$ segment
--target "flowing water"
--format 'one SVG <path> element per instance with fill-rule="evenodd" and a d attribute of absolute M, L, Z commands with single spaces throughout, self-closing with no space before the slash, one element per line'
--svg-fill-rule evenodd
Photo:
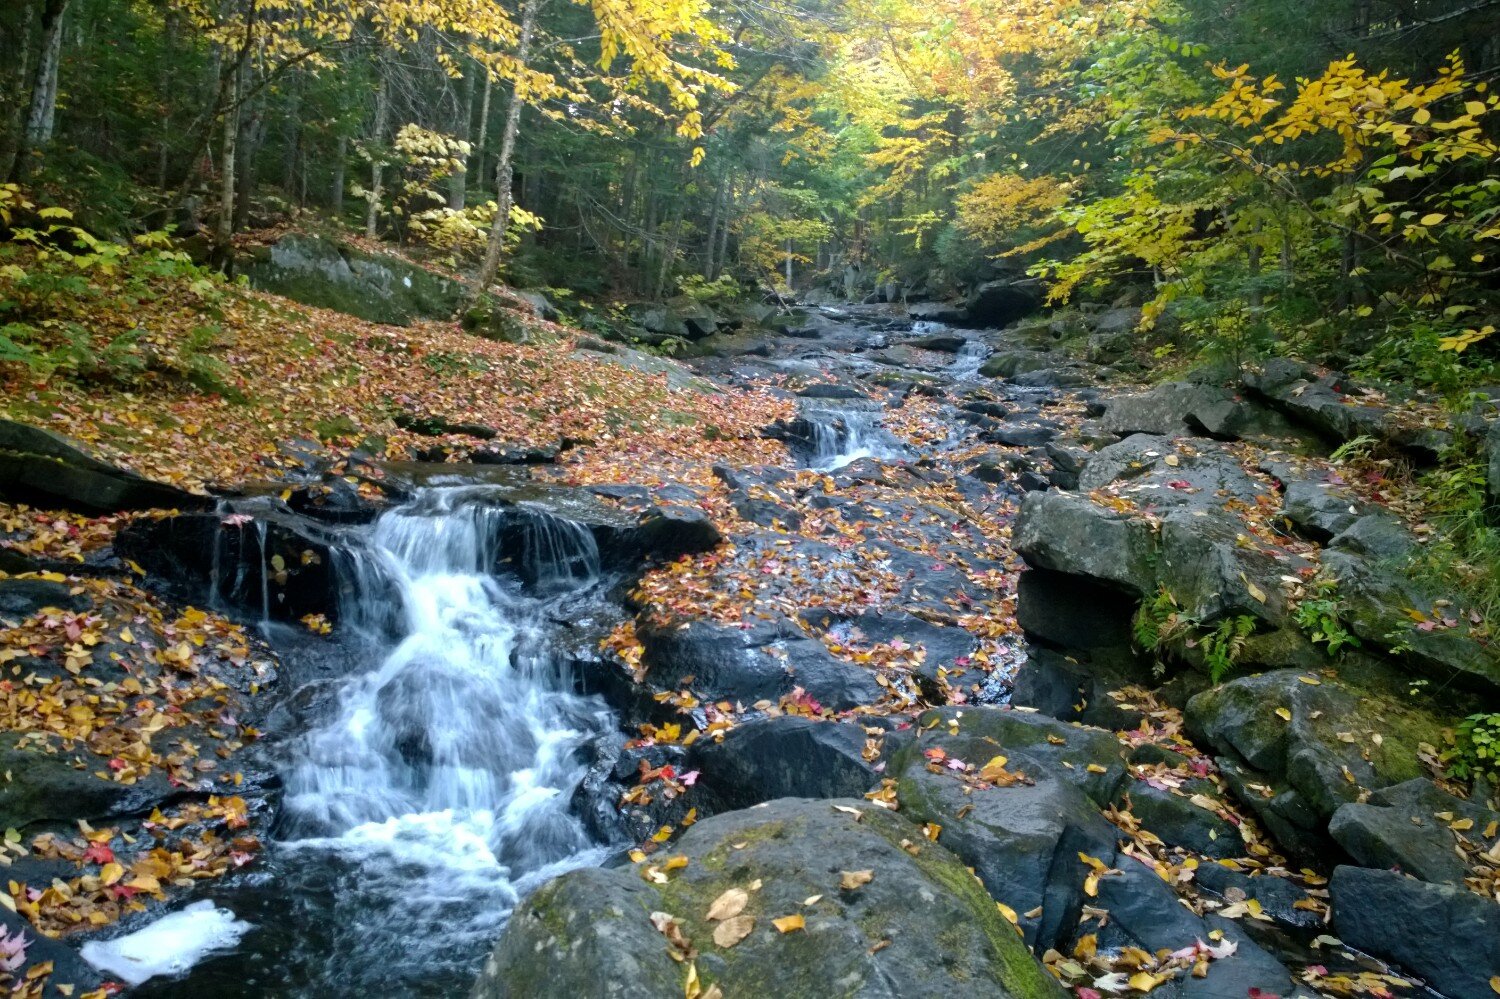
<path fill-rule="evenodd" d="M 317 722 L 288 746 L 282 818 L 255 891 L 224 894 L 224 902 L 257 927 L 222 965 L 245 977 L 225 984 L 226 971 L 209 968 L 189 985 L 235 995 L 462 995 L 520 895 L 536 883 L 570 867 L 601 862 L 605 853 L 569 807 L 588 766 L 587 743 L 618 726 L 602 701 L 578 695 L 556 648 L 559 622 L 576 615 L 581 593 L 600 590 L 599 554 L 588 528 L 538 510 L 517 512 L 485 501 L 483 489 L 431 489 L 371 524 L 364 544 L 343 553 L 341 570 L 351 584 L 343 622 L 367 644 L 369 667 L 347 678 Z"/>
<path fill-rule="evenodd" d="M 811 448 L 807 463 L 810 468 L 824 472 L 835 471 L 863 458 L 898 460 L 907 457 L 905 449 L 881 424 L 879 411 L 851 407 L 836 409 L 810 409 L 803 412 L 802 418 L 806 421 Z"/>

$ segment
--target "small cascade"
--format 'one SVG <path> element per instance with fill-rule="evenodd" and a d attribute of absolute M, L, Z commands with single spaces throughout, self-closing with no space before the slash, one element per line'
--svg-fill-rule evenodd
<path fill-rule="evenodd" d="M 949 370 L 949 374 L 957 380 L 964 381 L 978 377 L 981 366 L 991 352 L 991 348 L 982 342 L 971 340 L 963 344 L 957 353 L 954 361 Z"/>
<path fill-rule="evenodd" d="M 806 410 L 801 417 L 806 426 L 809 446 L 808 466 L 819 471 L 835 471 L 863 458 L 899 459 L 905 457 L 904 448 L 880 425 L 879 412 L 849 408 L 834 410 L 826 409 Z"/>
<path fill-rule="evenodd" d="M 343 620 L 387 647 L 379 667 L 348 679 L 329 717 L 298 740 L 287 778 L 282 847 L 355 872 L 343 880 L 334 906 L 359 910 L 361 930 L 340 943 L 322 984 L 333 988 L 366 981 L 398 950 L 403 963 L 432 972 L 457 965 L 469 969 L 497 934 L 527 877 L 597 860 L 598 848 L 568 806 L 587 769 L 583 746 L 615 725 L 609 711 L 597 700 L 580 696 L 553 651 L 556 603 L 598 581 L 599 554 L 590 531 L 546 512 L 486 504 L 472 489 L 431 489 L 375 521 L 363 546 L 347 554 L 339 569 L 353 578 Z"/>

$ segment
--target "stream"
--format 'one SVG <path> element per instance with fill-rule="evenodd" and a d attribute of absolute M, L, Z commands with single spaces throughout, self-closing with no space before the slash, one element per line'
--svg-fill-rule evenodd
<path fill-rule="evenodd" d="M 601 864 L 627 844 L 602 841 L 580 817 L 579 791 L 592 764 L 591 743 L 619 733 L 620 723 L 601 698 L 579 694 L 566 651 L 573 629 L 620 612 L 589 528 L 552 513 L 515 519 L 486 486 L 460 483 L 420 489 L 409 501 L 348 532 L 336 564 L 343 595 L 335 653 L 310 649 L 294 627 L 261 623 L 295 678 L 265 752 L 284 789 L 281 810 L 262 861 L 215 884 L 206 896 L 251 926 L 234 950 L 208 957 L 183 977 L 151 979 L 135 995 L 463 996 L 518 900 L 543 881 L 574 867 Z M 831 473 L 862 460 L 905 461 L 914 455 L 884 427 L 882 405 L 863 398 L 808 398 L 800 408 L 807 439 L 793 449 L 804 466 Z M 955 356 L 949 378 L 969 379 L 988 349 L 976 344 Z M 862 325 L 839 322 L 832 330 L 857 342 L 870 335 Z"/>

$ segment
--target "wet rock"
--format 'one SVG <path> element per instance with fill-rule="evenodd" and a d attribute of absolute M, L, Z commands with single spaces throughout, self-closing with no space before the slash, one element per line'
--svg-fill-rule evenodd
<path fill-rule="evenodd" d="M 799 397 L 817 399 L 849 399 L 864 400 L 869 398 L 867 394 L 856 388 L 832 382 L 825 382 L 807 386 L 796 393 Z"/>
<path fill-rule="evenodd" d="M 1454 438 L 1448 430 L 1415 425 L 1388 408 L 1351 401 L 1360 397 L 1344 375 L 1336 372 L 1322 374 L 1299 362 L 1279 358 L 1268 361 L 1261 371 L 1247 373 L 1242 380 L 1247 387 L 1294 419 L 1332 440 L 1342 442 L 1362 436 L 1369 436 L 1386 442 L 1422 464 L 1432 464 Z"/>
<path fill-rule="evenodd" d="M 1345 488 L 1337 484 L 1300 478 L 1285 483 L 1282 514 L 1294 523 L 1303 535 L 1321 544 L 1325 544 L 1352 526 L 1371 508 Z"/>
<path fill-rule="evenodd" d="M 0 419 L 0 499 L 92 514 L 155 509 L 199 509 L 209 504 L 209 500 L 105 462 L 86 453 L 77 443 L 51 431 Z"/>
<path fill-rule="evenodd" d="M 1500 974 L 1500 904 L 1459 887 L 1415 881 L 1395 872 L 1343 866 L 1335 869 L 1330 884 L 1335 934 L 1347 945 L 1389 961 L 1424 980 L 1429 987 L 1446 996 L 1481 997 L 1490 989 L 1490 978 Z"/>
<path fill-rule="evenodd" d="M 1188 702 L 1185 718 L 1192 736 L 1227 756 L 1226 778 L 1239 784 L 1235 793 L 1262 816 L 1287 849 L 1298 851 L 1320 842 L 1329 820 L 1340 806 L 1359 799 L 1363 793 L 1419 777 L 1418 744 L 1440 738 L 1441 723 L 1398 696 L 1375 686 L 1356 688 L 1294 670 L 1281 670 L 1233 680 L 1197 695 Z M 1250 771 L 1232 766 L 1240 760 Z"/>
<path fill-rule="evenodd" d="M 702 773 L 694 787 L 693 799 L 703 805 L 703 814 L 718 814 L 780 798 L 820 798 L 859 797 L 879 783 L 878 759 L 891 755 L 902 740 L 882 735 L 870 736 L 862 726 L 850 723 L 826 722 L 793 716 L 778 716 L 754 720 L 738 726 L 724 734 L 722 741 L 701 740 L 693 746 L 689 766 Z M 864 759 L 868 747 L 873 759 Z"/>
<path fill-rule="evenodd" d="M 1369 535 L 1390 525 L 1385 517 L 1364 517 L 1333 540 L 1323 556 L 1323 565 L 1337 583 L 1341 619 L 1351 632 L 1374 648 L 1389 647 L 1399 638 L 1402 657 L 1423 667 L 1429 675 L 1469 689 L 1492 694 L 1500 691 L 1500 657 L 1470 634 L 1470 622 L 1452 613 L 1456 594 L 1446 593 L 1401 571 L 1405 559 L 1380 557 L 1375 553 L 1388 544 L 1393 551 L 1405 529 L 1398 534 L 1383 533 L 1370 540 Z M 1418 627 L 1412 612 L 1420 614 L 1427 627 Z"/>
<path fill-rule="evenodd" d="M 1277 996 L 1290 995 L 1294 986 L 1289 972 L 1247 936 L 1244 928 L 1234 921 L 1199 917 L 1183 906 L 1175 892 L 1152 870 L 1133 858 L 1121 855 L 1117 865 L 1119 873 L 1100 877 L 1098 900 L 1092 903 L 1110 911 L 1108 923 L 1096 934 L 1099 950 L 1138 947 L 1149 953 L 1178 950 L 1200 940 L 1208 942 L 1214 929 L 1221 930 L 1225 941 L 1235 944 L 1235 954 L 1209 963 L 1206 978 L 1183 977 L 1155 991 L 1182 999 L 1239 999 L 1261 993 Z"/>
<path fill-rule="evenodd" d="M 498 432 L 495 428 L 481 424 L 459 421 L 453 421 L 441 415 L 400 413 L 393 418 L 397 426 L 408 431 L 426 436 L 462 435 L 482 440 L 492 440 L 498 436 Z"/>
<path fill-rule="evenodd" d="M 994 897 L 1022 914 L 1041 908 L 1040 916 L 1021 916 L 1027 942 L 1039 951 L 1061 944 L 1076 924 L 1084 902 L 1083 883 L 1089 869 L 1078 858 L 1079 851 L 1112 862 L 1117 831 L 1098 812 L 1098 803 L 1107 802 L 1124 775 L 1117 742 L 1110 733 L 1076 727 L 1037 715 L 994 708 L 946 708 L 924 714 L 918 721 L 918 740 L 892 760 L 903 812 L 916 821 L 942 825 L 941 842 L 971 865 Z M 946 760 L 957 759 L 978 769 L 1002 754 L 1008 770 L 1023 773 L 1030 782 L 1005 787 L 974 788 L 948 769 Z M 933 772 L 925 753 L 936 748 L 947 754 Z M 1089 772 L 1090 762 L 1104 772 Z"/>
<path fill-rule="evenodd" d="M 1365 803 L 1352 802 L 1339 807 L 1328 826 L 1331 835 L 1357 863 L 1368 868 L 1394 868 L 1424 881 L 1462 885 L 1470 869 L 1456 851 L 1456 837 L 1449 823 L 1468 818 L 1477 842 L 1490 824 L 1500 820 L 1500 815 L 1482 806 L 1448 794 L 1424 777 L 1373 791 Z M 1439 813 L 1451 816 L 1447 820 L 1438 817 Z"/>
<path fill-rule="evenodd" d="M 26 944 L 24 963 L 17 973 L 24 975 L 27 967 L 36 967 L 44 963 L 51 965 L 51 974 L 43 979 L 43 984 L 36 994 L 44 999 L 62 999 L 73 996 L 82 996 L 104 988 L 106 979 L 99 971 L 84 961 L 75 948 L 38 932 L 28 920 L 6 909 L 0 909 L 0 931 L 9 936 L 23 938 Z"/>
<path fill-rule="evenodd" d="M 991 281 L 980 284 L 971 292 L 966 302 L 964 322 L 977 328 L 1002 327 L 1030 315 L 1041 306 L 1045 293 L 1043 285 L 1038 280 L 1022 278 Z"/>
<path fill-rule="evenodd" d="M 979 435 L 986 442 L 1012 447 L 1032 448 L 1042 446 L 1049 443 L 1058 436 L 1059 430 L 1055 425 L 1009 423 L 1011 424 L 999 424 L 987 429 Z"/>
<path fill-rule="evenodd" d="M 509 446 L 480 448 L 470 453 L 469 460 L 476 464 L 505 465 L 518 465 L 545 464 L 555 462 L 562 449 L 558 445 L 536 446 L 527 446 L 513 445 Z"/>
<path fill-rule="evenodd" d="M 644 647 L 643 659 L 652 682 L 667 690 L 686 683 L 705 700 L 728 698 L 750 702 L 762 699 L 774 701 L 800 687 L 824 706 L 837 711 L 877 702 L 884 693 L 873 672 L 835 658 L 821 643 L 806 636 L 797 626 L 785 620 L 762 622 L 748 629 L 696 620 L 638 626 L 638 635 Z"/>
<path fill-rule="evenodd" d="M 939 844 L 923 842 L 920 831 L 904 819 L 859 799 L 815 801 L 784 799 L 765 806 L 714 817 L 694 825 L 672 849 L 689 861 L 665 886 L 648 885 L 634 869 L 574 871 L 548 883 L 517 909 L 475 985 L 475 999 L 546 994 L 652 998 L 680 993 L 685 969 L 668 956 L 667 941 L 650 920 L 659 911 L 680 920 L 680 932 L 698 952 L 695 965 L 702 986 L 780 996 L 825 995 L 831 986 L 850 995 L 930 995 L 977 992 L 1000 999 L 1063 999 L 1063 989 L 1041 968 L 959 860 Z M 725 892 L 760 882 L 742 911 L 749 932 L 734 946 L 719 946 L 708 911 Z M 856 889 L 840 889 L 841 871 L 873 871 L 873 879 Z M 771 925 L 773 918 L 801 914 L 806 927 L 782 935 Z M 903 843 L 921 844 L 915 855 L 902 848 Z"/>
<path fill-rule="evenodd" d="M 1141 821 L 1142 826 L 1171 847 L 1179 847 L 1210 858 L 1232 858 L 1245 855 L 1245 843 L 1236 825 L 1216 812 L 1203 807 L 1192 799 L 1216 801 L 1218 792 L 1214 783 L 1206 780 L 1189 780 L 1176 793 L 1138 780 L 1125 783 L 1117 793 L 1116 803 L 1123 807 L 1128 802 L 1132 814 Z"/>
<path fill-rule="evenodd" d="M 1034 371 L 1046 369 L 1063 362 L 1065 358 L 1055 352 L 1016 348 L 1010 349 L 998 350 L 990 356 L 980 368 L 980 373 L 988 377 L 1009 379 Z"/>
<path fill-rule="evenodd" d="M 91 604 L 85 596 L 72 594 L 70 586 L 65 583 L 38 579 L 0 578 L 0 619 L 16 623 L 33 615 L 44 608 L 52 607 L 63 611 L 78 612 L 88 608 Z"/>
<path fill-rule="evenodd" d="M 0 770 L 9 773 L 12 779 L 0 783 L 0 826 L 21 830 L 43 824 L 71 825 L 80 820 L 100 820 L 147 812 L 153 807 L 171 800 L 176 794 L 165 773 L 158 771 L 131 785 L 96 777 L 93 770 L 105 769 L 106 760 L 86 752 L 47 752 L 44 746 L 29 741 L 25 748 L 20 748 L 23 737 L 15 733 L 0 734 Z M 75 765 L 75 756 L 90 762 L 81 767 Z"/>
<path fill-rule="evenodd" d="M 639 551 L 645 559 L 657 561 L 671 561 L 686 555 L 702 553 L 716 548 L 723 540 L 722 534 L 706 513 L 698 509 L 673 505 L 662 507 L 644 516 L 632 533 L 629 547 Z"/>
<path fill-rule="evenodd" d="M 115 547 L 120 556 L 134 561 L 171 593 L 192 604 L 217 599 L 246 613 L 291 622 L 309 614 L 323 614 L 334 620 L 338 613 L 338 582 L 331 553 L 338 546 L 337 535 L 318 522 L 290 513 L 261 512 L 254 515 L 183 514 L 158 520 L 136 520 L 116 535 Z"/>
<path fill-rule="evenodd" d="M 921 321 L 960 325 L 967 321 L 967 309 L 964 303 L 949 301 L 931 301 L 929 302 L 912 303 L 907 306 L 907 315 L 914 321 Z"/>
<path fill-rule="evenodd" d="M 1130 682 L 1122 675 L 1095 664 L 1084 664 L 1048 649 L 1033 649 L 1016 674 L 1009 702 L 1017 708 L 1032 708 L 1044 715 L 1064 721 L 1079 721 L 1109 729 L 1125 727 L 1116 716 L 1107 692 L 1120 688 Z"/>
<path fill-rule="evenodd" d="M 1155 532 L 1149 523 L 1136 516 L 1115 512 L 1093 503 L 1087 496 L 1061 492 L 1032 492 L 1024 497 L 1014 530 L 1014 548 L 1034 567 L 1113 584 L 1140 598 L 1155 591 Z"/>
<path fill-rule="evenodd" d="M 238 258 L 235 268 L 257 288 L 308 305 L 330 309 L 378 323 L 404 326 L 419 318 L 448 319 L 458 310 L 465 289 L 461 283 L 442 278 L 393 255 L 369 253 L 351 244 L 305 234 L 289 234 L 268 247 L 255 248 Z"/>
<path fill-rule="evenodd" d="M 1286 878 L 1260 872 L 1245 873 L 1219 864 L 1200 864 L 1194 873 L 1194 883 L 1228 902 L 1253 899 L 1261 905 L 1262 913 L 1281 926 L 1304 930 L 1322 927 L 1324 922 L 1316 909 L 1296 907 L 1298 902 L 1306 903 L 1310 897 L 1297 883 Z"/>
<path fill-rule="evenodd" d="M 966 337 L 950 334 L 935 334 L 908 342 L 910 346 L 920 349 L 946 353 L 958 353 L 969 341 Z"/>
<path fill-rule="evenodd" d="M 1092 660 L 1119 663 L 1133 662 L 1131 622 L 1137 602 L 1126 594 L 1085 577 L 1034 568 L 1020 575 L 1017 591 L 1017 622 L 1030 638 L 1058 647 L 1086 652 Z"/>

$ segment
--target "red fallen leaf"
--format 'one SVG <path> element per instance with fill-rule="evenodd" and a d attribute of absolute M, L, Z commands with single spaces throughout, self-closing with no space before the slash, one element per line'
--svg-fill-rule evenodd
<path fill-rule="evenodd" d="M 123 759 L 117 757 L 109 760 L 108 765 L 110 769 L 118 772 L 124 769 L 127 764 Z"/>
<path fill-rule="evenodd" d="M 1191 483 L 1186 480 L 1179 479 L 1168 482 L 1168 487 L 1179 490 L 1183 490 L 1192 488 Z"/>
<path fill-rule="evenodd" d="M 1317 977 L 1326 977 L 1328 973 L 1324 965 L 1309 965 L 1306 970 Z"/>
<path fill-rule="evenodd" d="M 671 780 L 677 775 L 674 767 L 670 765 L 666 765 L 661 768 L 659 772 L 660 776 L 664 779 Z"/>
<path fill-rule="evenodd" d="M 115 861 L 115 857 L 112 850 L 106 843 L 98 842 L 92 842 L 83 855 L 84 859 L 101 865 Z"/>
<path fill-rule="evenodd" d="M 1077 999 L 1102 999 L 1101 993 L 1095 989 L 1082 986 L 1076 986 L 1076 993 Z"/>
<path fill-rule="evenodd" d="M 1257 987 L 1252 986 L 1247 989 L 1248 999 L 1281 999 L 1280 995 L 1263 990 Z"/>

